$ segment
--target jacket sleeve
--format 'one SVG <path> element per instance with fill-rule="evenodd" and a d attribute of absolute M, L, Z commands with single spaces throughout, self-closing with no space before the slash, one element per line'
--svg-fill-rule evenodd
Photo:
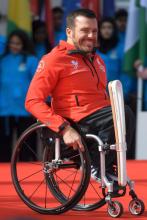
<path fill-rule="evenodd" d="M 48 127 L 56 132 L 59 132 L 59 128 L 66 120 L 59 115 L 55 114 L 51 108 L 47 105 L 45 101 L 50 94 L 51 96 L 51 94 L 55 87 L 59 78 L 60 69 L 57 65 L 53 65 L 45 55 L 39 63 L 35 74 L 30 84 L 26 98 L 25 105 L 26 110 L 29 112 L 36 118 L 40 121 L 48 126 Z"/>

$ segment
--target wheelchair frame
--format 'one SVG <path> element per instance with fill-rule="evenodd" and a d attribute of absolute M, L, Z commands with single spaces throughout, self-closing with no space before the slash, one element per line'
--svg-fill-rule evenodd
<path fill-rule="evenodd" d="M 85 192 L 88 186 L 87 182 L 90 180 L 90 173 L 86 173 L 89 175 L 85 182 L 85 191 L 81 191 L 81 194 L 75 202 L 74 201 L 70 202 L 69 207 L 64 209 L 57 209 L 55 212 L 51 210 L 46 211 L 46 213 L 51 214 L 59 214 L 72 208 L 76 210 L 92 210 L 98 208 L 107 203 L 108 207 L 107 209 L 108 213 L 111 217 L 118 217 L 122 215 L 123 211 L 123 207 L 121 203 L 111 198 L 119 196 L 124 196 L 126 191 L 126 186 L 129 185 L 129 194 L 132 198 L 129 204 L 129 209 L 132 215 L 141 215 L 144 211 L 145 207 L 143 201 L 138 198 L 134 190 L 134 182 L 130 180 L 127 176 L 126 167 L 126 134 L 125 123 L 124 104 L 122 86 L 120 80 L 116 80 L 109 83 L 108 87 L 110 96 L 114 126 L 116 143 L 110 146 L 104 143 L 98 136 L 91 134 L 86 134 L 86 139 L 93 139 L 97 143 L 97 147 L 100 154 L 100 166 L 101 176 L 100 181 L 104 199 L 102 199 L 101 203 L 91 207 L 85 208 L 80 207 L 80 209 L 77 204 L 80 200 Z M 118 177 L 110 175 L 111 181 L 107 178 L 106 174 L 105 163 L 105 153 L 110 150 L 115 150 L 117 153 L 117 161 Z M 60 167 L 60 165 L 62 169 L 62 162 L 60 144 L 60 138 L 56 136 L 55 141 L 55 147 L 54 160 L 53 157 L 50 163 L 46 162 L 46 167 L 44 167 L 44 174 L 51 169 Z M 12 166 L 11 170 L 13 183 L 19 195 L 27 205 L 28 205 L 20 194 L 17 188 L 16 183 L 16 178 L 17 178 L 14 174 L 14 159 L 17 151 L 17 145 L 12 156 Z M 113 181 L 117 181 L 121 189 L 123 189 L 123 193 L 113 196 Z M 64 201 L 65 203 L 65 198 L 61 196 L 61 200 L 59 199 L 60 202 Z M 51 191 L 55 196 L 53 187 L 52 187 Z M 41 125 L 38 127 L 46 127 L 45 125 Z M 107 194 L 105 191 L 107 188 Z M 88 163 L 90 161 L 85 161 Z M 38 211 L 36 208 L 34 210 Z"/>

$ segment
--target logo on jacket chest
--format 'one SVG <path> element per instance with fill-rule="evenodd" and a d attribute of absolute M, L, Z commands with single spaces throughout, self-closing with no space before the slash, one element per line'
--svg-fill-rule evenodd
<path fill-rule="evenodd" d="M 101 71 L 105 72 L 105 68 L 103 64 L 102 64 L 98 58 L 96 59 L 98 60 L 96 60 L 99 67 Z"/>
<path fill-rule="evenodd" d="M 79 65 L 78 61 L 74 60 L 71 61 L 71 62 L 73 69 L 77 70 L 75 69 L 77 69 Z"/>

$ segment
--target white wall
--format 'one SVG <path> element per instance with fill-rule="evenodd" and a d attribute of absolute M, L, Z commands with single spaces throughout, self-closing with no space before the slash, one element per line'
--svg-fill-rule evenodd
<path fill-rule="evenodd" d="M 62 0 L 51 0 L 51 5 L 52 7 L 61 6 L 62 4 Z M 71 0 L 69 0 L 69 1 L 70 1 Z"/>
<path fill-rule="evenodd" d="M 122 8 L 126 8 L 124 9 L 128 10 L 130 0 L 115 0 L 116 9 Z"/>

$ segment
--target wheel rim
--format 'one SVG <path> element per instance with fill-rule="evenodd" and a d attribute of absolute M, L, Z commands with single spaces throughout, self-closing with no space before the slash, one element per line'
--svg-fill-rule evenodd
<path fill-rule="evenodd" d="M 144 203 L 142 201 L 138 200 L 132 200 L 129 205 L 129 207 L 131 214 L 135 215 L 139 215 L 143 213 L 144 209 Z"/>
<path fill-rule="evenodd" d="M 112 204 L 110 205 L 108 205 L 108 212 L 110 216 L 116 218 L 114 217 L 119 217 L 122 213 L 123 212 L 123 208 L 121 204 L 120 203 L 116 201 L 112 201 Z"/>
<path fill-rule="evenodd" d="M 33 128 L 29 131 L 21 138 L 19 140 L 13 154 L 12 161 L 12 176 L 13 182 L 17 192 L 21 198 L 28 206 L 36 211 L 43 213 L 60 213 L 72 207 L 74 203 L 79 197 L 82 191 L 83 185 L 86 184 L 85 179 L 88 183 L 88 178 L 90 178 L 86 176 L 90 174 L 87 173 L 88 169 L 87 164 L 81 152 L 79 152 L 80 158 L 84 161 L 82 161 L 81 165 L 83 169 L 71 168 L 68 168 L 68 164 L 64 162 L 64 163 L 68 169 L 57 169 L 53 172 L 56 173 L 56 179 L 58 174 L 58 180 L 60 177 L 61 184 L 65 194 L 67 191 L 66 198 L 62 204 L 57 200 L 49 189 L 47 180 L 46 176 L 48 175 L 46 167 L 46 161 L 44 161 L 44 147 L 42 143 L 40 133 L 41 135 L 42 127 L 37 128 Z M 35 146 L 32 142 L 33 137 L 38 138 L 40 142 L 39 146 L 42 150 L 39 157 L 34 147 Z M 70 175 L 69 179 L 69 172 L 72 172 L 76 175 Z M 65 188 L 65 179 L 67 183 L 68 181 Z M 77 169 L 74 172 L 73 169 Z M 28 155 L 24 157 L 23 155 Z"/>

